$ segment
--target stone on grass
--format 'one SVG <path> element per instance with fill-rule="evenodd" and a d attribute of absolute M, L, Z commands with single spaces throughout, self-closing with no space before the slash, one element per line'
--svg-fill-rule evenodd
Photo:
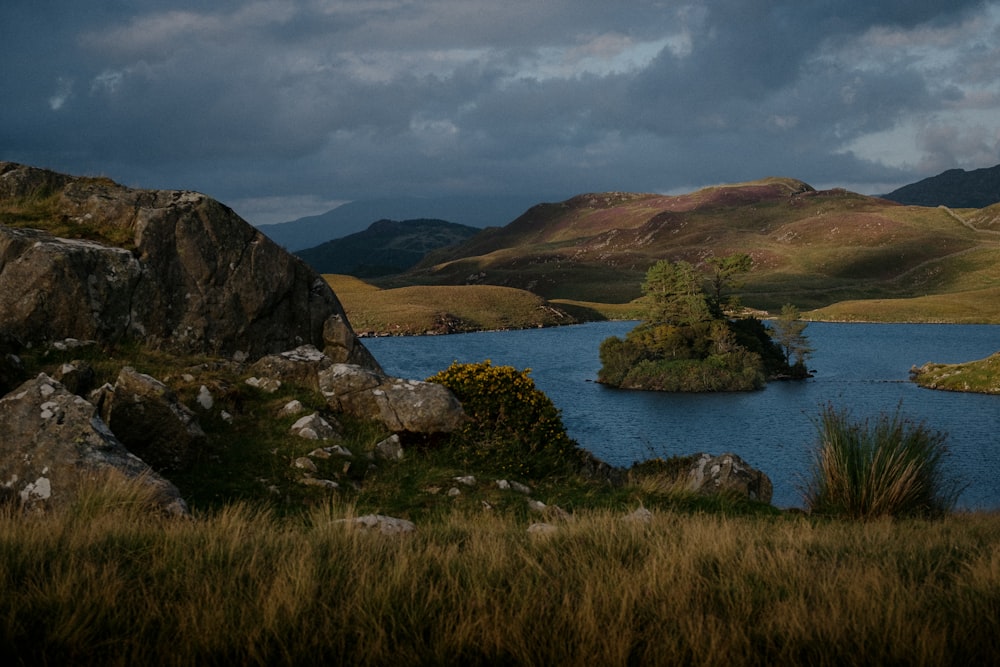
<path fill-rule="evenodd" d="M 394 534 L 409 533 L 416 530 L 415 524 L 407 520 L 378 514 L 370 514 L 348 519 L 343 519 L 336 522 L 356 527 L 375 530 L 383 534 Z"/>
<path fill-rule="evenodd" d="M 310 415 L 302 417 L 293 424 L 290 430 L 291 434 L 303 438 L 315 440 L 328 440 L 340 437 L 333 425 L 316 412 Z"/>

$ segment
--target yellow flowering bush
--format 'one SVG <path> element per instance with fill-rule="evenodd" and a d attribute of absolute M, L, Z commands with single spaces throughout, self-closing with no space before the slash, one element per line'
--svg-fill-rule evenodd
<path fill-rule="evenodd" d="M 520 371 L 511 366 L 494 366 L 490 360 L 478 363 L 455 363 L 427 380 L 447 386 L 456 396 L 471 419 L 460 435 L 460 446 L 468 458 L 502 472 L 518 474 L 527 477 L 538 477 L 563 469 L 576 460 L 577 445 L 567 436 L 559 411 L 545 394 L 537 388 L 529 375 L 530 369 Z"/>

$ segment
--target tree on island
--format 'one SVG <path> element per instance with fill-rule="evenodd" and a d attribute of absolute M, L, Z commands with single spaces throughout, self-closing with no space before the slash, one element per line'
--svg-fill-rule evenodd
<path fill-rule="evenodd" d="M 712 273 L 706 277 L 688 262 L 661 260 L 650 267 L 642 287 L 645 304 L 642 322 L 623 339 L 612 337 L 602 342 L 600 353 L 602 364 L 597 381 L 615 387 L 667 391 L 703 392 L 710 391 L 744 391 L 762 388 L 769 377 L 794 376 L 784 351 L 771 338 L 768 330 L 757 318 L 730 316 L 739 309 L 739 299 L 731 293 L 738 285 L 739 277 L 751 269 L 752 261 L 747 254 L 738 253 L 707 261 Z"/>
<path fill-rule="evenodd" d="M 791 371 L 790 375 L 795 378 L 802 378 L 810 376 L 804 361 L 814 352 L 803 332 L 809 323 L 801 320 L 801 314 L 798 308 L 791 304 L 785 304 L 782 308 L 780 315 L 772 322 L 771 327 L 773 339 L 783 352 L 786 364 Z"/>

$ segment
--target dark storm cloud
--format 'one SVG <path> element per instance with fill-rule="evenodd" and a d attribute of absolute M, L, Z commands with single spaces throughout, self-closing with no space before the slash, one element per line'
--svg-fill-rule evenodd
<path fill-rule="evenodd" d="M 74 172 L 107 174 L 130 185 L 197 188 L 232 204 L 257 223 L 322 211 L 331 201 L 369 196 L 528 193 L 549 199 L 597 189 L 667 191 L 778 174 L 798 177 L 819 186 L 845 184 L 874 193 L 881 184 L 908 182 L 939 166 L 973 168 L 1000 163 L 998 2 L 709 0 L 682 2 L 396 0 L 219 2 L 12 0 L 0 7 L 0 92 L 0 157 Z"/>

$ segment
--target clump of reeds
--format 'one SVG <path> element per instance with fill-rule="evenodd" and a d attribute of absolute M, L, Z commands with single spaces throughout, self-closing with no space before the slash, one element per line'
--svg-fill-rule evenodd
<path fill-rule="evenodd" d="M 812 480 L 806 492 L 805 501 L 811 512 L 859 519 L 879 517 L 939 517 L 953 509 L 960 488 L 946 476 L 943 463 L 947 452 L 945 434 L 928 428 L 923 422 L 916 423 L 902 417 L 899 408 L 892 414 L 883 413 L 874 420 L 852 421 L 849 412 L 829 405 L 823 409 L 818 424 L 819 438 Z"/>

